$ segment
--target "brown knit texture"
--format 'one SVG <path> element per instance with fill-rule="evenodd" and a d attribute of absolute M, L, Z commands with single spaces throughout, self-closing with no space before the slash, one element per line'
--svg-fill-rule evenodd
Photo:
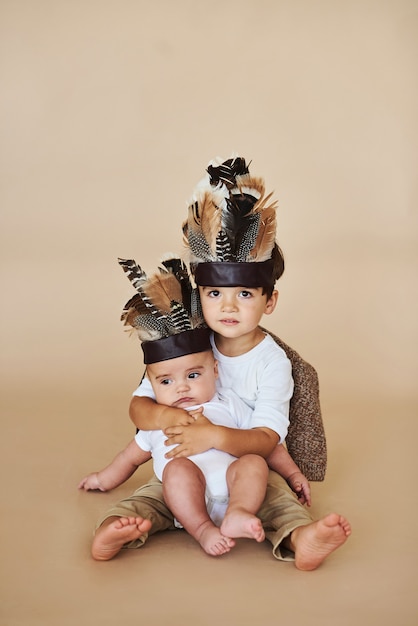
<path fill-rule="evenodd" d="M 294 393 L 290 402 L 289 417 L 290 422 L 286 442 L 288 452 L 309 481 L 324 481 L 327 464 L 327 448 L 319 397 L 319 383 L 317 373 L 314 367 L 301 358 L 299 354 L 271 332 L 263 328 L 262 330 L 268 333 L 285 352 L 291 363 L 294 383 Z"/>

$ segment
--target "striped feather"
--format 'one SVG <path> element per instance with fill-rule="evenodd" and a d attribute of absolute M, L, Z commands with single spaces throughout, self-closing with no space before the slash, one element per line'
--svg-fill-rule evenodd
<path fill-rule="evenodd" d="M 121 319 L 125 326 L 130 326 L 137 334 L 141 341 L 151 341 L 172 335 L 204 325 L 204 322 L 196 289 L 192 288 L 186 266 L 178 257 L 170 257 L 163 260 L 158 272 L 148 278 L 140 266 L 133 260 L 118 259 L 120 264 L 138 291 L 126 304 L 121 315 Z"/>
<path fill-rule="evenodd" d="M 272 194 L 265 196 L 264 180 L 260 177 L 251 176 L 244 158 L 236 156 L 223 162 L 212 161 L 207 168 L 209 179 L 198 184 L 192 201 L 189 206 L 187 219 L 183 226 L 184 243 L 189 252 L 189 262 L 192 269 L 200 262 L 229 262 L 234 261 L 243 262 L 267 260 L 271 257 L 275 243 L 275 215 L 276 203 L 270 201 Z"/>

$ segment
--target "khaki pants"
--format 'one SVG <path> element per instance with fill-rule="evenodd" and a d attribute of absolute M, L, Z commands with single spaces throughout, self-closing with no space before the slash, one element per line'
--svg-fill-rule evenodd
<path fill-rule="evenodd" d="M 297 500 L 285 481 L 275 472 L 270 471 L 268 481 L 266 496 L 257 516 L 262 520 L 267 539 L 272 543 L 273 555 L 280 560 L 294 560 L 294 554 L 281 546 L 282 541 L 297 527 L 311 523 L 312 519 L 307 510 Z M 162 491 L 162 484 L 154 475 L 147 484 L 140 487 L 129 497 L 122 500 L 110 509 L 106 513 L 99 521 L 96 527 L 97 528 L 109 517 L 138 516 L 152 520 L 152 529 L 139 539 L 126 544 L 124 548 L 137 548 L 142 546 L 151 534 L 165 530 L 175 530 L 174 518 L 164 501 Z"/>

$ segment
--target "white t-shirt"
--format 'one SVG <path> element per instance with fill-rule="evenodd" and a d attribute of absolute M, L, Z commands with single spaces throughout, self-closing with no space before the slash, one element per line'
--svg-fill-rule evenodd
<path fill-rule="evenodd" d="M 255 347 L 245 354 L 234 357 L 228 357 L 223 355 L 217 350 L 212 333 L 211 340 L 214 355 L 218 362 L 218 373 L 217 386 L 223 389 L 227 388 L 232 389 L 252 410 L 252 416 L 246 428 L 268 427 L 279 435 L 281 444 L 285 441 L 289 424 L 289 406 L 293 391 L 292 366 L 284 350 L 268 335 Z M 155 399 L 151 385 L 145 376 L 138 388 L 134 391 L 133 395 L 150 397 Z"/>
<path fill-rule="evenodd" d="M 212 333 L 211 342 L 215 358 L 218 362 L 218 383 L 224 387 L 233 389 L 236 393 L 253 411 L 249 428 L 267 427 L 276 432 L 280 437 L 280 442 L 283 443 L 287 434 L 289 423 L 289 406 L 294 388 L 291 363 L 283 349 L 279 346 L 270 335 L 266 335 L 262 341 L 250 351 L 240 356 L 230 357 L 221 354 L 216 347 Z"/>
<path fill-rule="evenodd" d="M 252 411 L 231 389 L 219 389 L 211 401 L 198 406 L 203 406 L 205 417 L 215 424 L 235 428 L 247 428 L 250 420 Z M 228 490 L 226 480 L 226 469 L 237 458 L 227 453 L 213 448 L 205 452 L 187 457 L 199 467 L 205 476 L 207 496 L 211 496 L 215 498 L 228 496 Z M 170 461 L 163 456 L 176 445 L 164 446 L 166 437 L 160 429 L 150 431 L 140 431 L 136 434 L 135 439 L 138 445 L 143 450 L 152 452 L 154 472 L 161 481 L 165 465 Z M 190 407 L 189 410 L 196 407 Z"/>

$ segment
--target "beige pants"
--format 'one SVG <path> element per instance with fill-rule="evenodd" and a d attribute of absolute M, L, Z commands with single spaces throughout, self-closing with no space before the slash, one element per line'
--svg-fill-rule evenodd
<path fill-rule="evenodd" d="M 296 528 L 311 523 L 312 519 L 306 508 L 299 503 L 285 481 L 276 472 L 270 471 L 268 481 L 266 496 L 257 516 L 262 520 L 267 539 L 271 542 L 273 549 L 273 555 L 280 560 L 294 560 L 294 554 L 280 545 L 286 537 Z M 137 548 L 142 546 L 150 535 L 165 530 L 175 530 L 174 518 L 163 499 L 162 484 L 154 475 L 147 484 L 140 487 L 129 497 L 122 500 L 110 509 L 106 513 L 99 521 L 96 527 L 97 529 L 108 517 L 140 516 L 151 520 L 152 524 L 151 530 L 139 539 L 126 544 L 124 548 Z"/>

